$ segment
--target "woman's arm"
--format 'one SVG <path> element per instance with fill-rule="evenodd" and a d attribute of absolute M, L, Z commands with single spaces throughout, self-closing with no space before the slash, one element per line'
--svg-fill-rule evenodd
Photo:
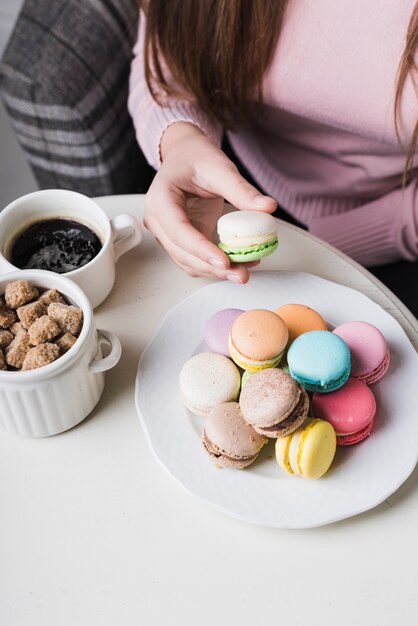
<path fill-rule="evenodd" d="M 414 179 L 405 189 L 397 189 L 380 198 L 345 213 L 315 219 L 309 225 L 309 231 L 330 243 L 365 266 L 375 266 L 392 262 L 402 259 L 413 261 L 418 260 L 418 179 Z"/>
<path fill-rule="evenodd" d="M 217 145 L 220 145 L 222 136 L 222 126 L 200 111 L 191 101 L 170 99 L 166 106 L 161 106 L 153 98 L 148 87 L 144 71 L 144 47 L 146 18 L 141 10 L 139 24 L 138 39 L 133 51 L 134 55 L 131 66 L 128 106 L 135 128 L 138 142 L 148 161 L 157 170 L 161 163 L 160 145 L 162 137 L 168 126 L 175 122 L 188 122 L 196 126 Z"/>
<path fill-rule="evenodd" d="M 240 175 L 236 167 L 219 148 L 222 128 L 204 114 L 188 99 L 183 102 L 172 100 L 161 105 L 153 99 L 145 80 L 143 55 L 144 19 L 141 13 L 139 39 L 135 49 L 136 54 L 132 66 L 130 85 L 129 109 L 134 121 L 138 140 L 148 160 L 158 171 L 146 197 L 144 219 L 145 225 L 156 237 L 179 267 L 193 276 L 205 276 L 226 279 L 238 283 L 246 283 L 249 277 L 248 269 L 252 264 L 230 264 L 229 259 L 211 240 L 218 219 L 222 213 L 224 198 L 240 210 L 257 210 L 271 212 L 277 207 L 273 199 L 262 195 Z"/>

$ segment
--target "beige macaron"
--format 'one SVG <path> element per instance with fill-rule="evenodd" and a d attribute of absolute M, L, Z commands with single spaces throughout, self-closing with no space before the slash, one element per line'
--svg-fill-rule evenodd
<path fill-rule="evenodd" d="M 237 368 L 231 360 L 222 354 L 205 352 L 194 355 L 184 364 L 180 372 L 179 379 L 180 392 L 183 402 L 190 411 L 201 416 L 207 416 L 211 409 L 219 404 L 235 400 L 238 396 L 240 387 L 240 374 Z"/>
<path fill-rule="evenodd" d="M 260 451 L 267 441 L 267 438 L 259 434 L 248 424 L 244 421 L 238 402 L 229 402 L 217 406 L 213 408 L 206 420 L 202 438 L 204 448 L 215 464 L 220 467 L 231 467 L 241 469 L 248 466 L 255 461 Z"/>

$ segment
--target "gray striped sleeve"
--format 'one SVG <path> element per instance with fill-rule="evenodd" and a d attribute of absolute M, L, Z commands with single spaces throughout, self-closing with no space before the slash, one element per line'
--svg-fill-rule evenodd
<path fill-rule="evenodd" d="M 56 187 L 73 189 L 89 195 L 103 195 L 115 193 L 141 193 L 147 190 L 154 172 L 147 163 L 137 144 L 131 120 L 127 108 L 128 84 L 132 45 L 137 31 L 138 6 L 136 0 L 56 0 L 52 3 L 26 0 L 0 65 L 0 85 L 3 99 L 13 127 L 41 188 Z"/>

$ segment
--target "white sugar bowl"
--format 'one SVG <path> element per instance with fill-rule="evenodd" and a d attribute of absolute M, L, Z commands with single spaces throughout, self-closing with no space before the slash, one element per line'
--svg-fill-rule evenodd
<path fill-rule="evenodd" d="M 0 294 L 4 293 L 7 284 L 19 280 L 27 280 L 40 290 L 57 289 L 69 303 L 82 309 L 83 315 L 83 323 L 81 331 L 74 345 L 64 354 L 51 363 L 37 369 L 22 371 L 0 371 L 0 426 L 6 431 L 28 437 L 43 437 L 57 434 L 67 430 L 78 424 L 91 412 L 98 402 L 103 391 L 105 372 L 117 364 L 121 354 L 121 344 L 113 333 L 96 328 L 91 305 L 86 295 L 73 281 L 58 274 L 41 270 L 21 270 L 0 275 Z M 110 352 L 106 357 L 102 357 L 102 344 L 108 345 Z"/>

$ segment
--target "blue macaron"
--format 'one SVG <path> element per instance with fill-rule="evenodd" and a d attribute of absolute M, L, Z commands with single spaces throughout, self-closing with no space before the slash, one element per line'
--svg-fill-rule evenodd
<path fill-rule="evenodd" d="M 342 339 L 330 331 L 320 330 L 306 332 L 297 337 L 290 347 L 287 356 L 290 375 L 307 390 L 315 392 L 331 392 L 342 386 L 348 379 L 351 368 L 349 348 Z"/>

